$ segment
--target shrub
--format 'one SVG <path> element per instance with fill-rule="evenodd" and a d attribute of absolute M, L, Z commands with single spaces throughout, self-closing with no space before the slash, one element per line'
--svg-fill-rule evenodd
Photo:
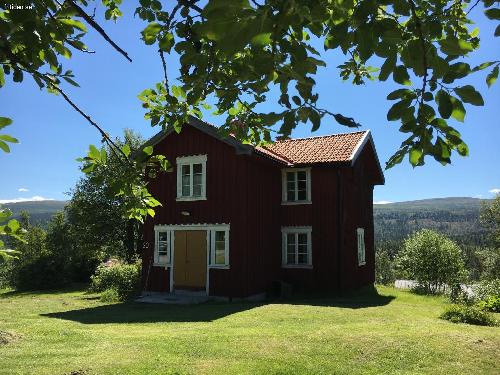
<path fill-rule="evenodd" d="M 375 260 L 375 267 L 376 283 L 384 285 L 388 285 L 393 284 L 396 279 L 394 269 L 394 265 L 389 255 L 386 251 L 380 251 L 375 254 L 376 259 Z"/>
<path fill-rule="evenodd" d="M 129 264 L 115 263 L 110 266 L 102 264 L 98 267 L 95 273 L 91 278 L 91 285 L 90 290 L 94 292 L 103 292 L 110 289 L 114 289 L 117 293 L 120 300 L 126 299 L 138 293 L 140 284 L 140 263 Z"/>
<path fill-rule="evenodd" d="M 488 297 L 493 296 L 500 298 L 500 279 L 494 279 L 492 280 L 484 280 L 479 283 L 473 287 L 475 298 L 479 301 L 488 299 Z"/>
<path fill-rule="evenodd" d="M 454 323 L 466 323 L 475 325 L 490 326 L 494 326 L 498 324 L 493 317 L 488 313 L 480 308 L 476 306 L 456 305 L 450 305 L 440 316 L 441 319 L 448 320 Z"/>
<path fill-rule="evenodd" d="M 431 230 L 424 229 L 414 234 L 405 240 L 402 251 L 398 254 L 397 263 L 398 268 L 418 283 L 419 289 L 427 294 L 441 292 L 443 291 L 446 285 L 452 285 L 458 283 L 464 278 L 465 270 L 460 249 L 457 244 L 441 234 Z"/>
<path fill-rule="evenodd" d="M 103 291 L 100 296 L 100 300 L 103 302 L 118 302 L 123 300 L 120 295 L 118 291 L 114 288 L 110 288 Z"/>
<path fill-rule="evenodd" d="M 46 254 L 28 263 L 21 265 L 17 270 L 15 282 L 16 288 L 20 290 L 40 290 L 58 288 L 69 283 L 66 266 L 61 258 L 57 258 L 49 254 Z"/>
<path fill-rule="evenodd" d="M 477 305 L 482 309 L 488 311 L 499 313 L 500 313 L 500 297 L 498 296 L 489 296 L 487 299 L 479 301 Z"/>

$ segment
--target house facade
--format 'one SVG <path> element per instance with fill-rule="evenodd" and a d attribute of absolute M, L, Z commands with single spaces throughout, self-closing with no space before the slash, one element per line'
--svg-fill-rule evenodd
<path fill-rule="evenodd" d="M 148 218 L 144 225 L 144 239 L 142 282 L 145 291 L 172 292 L 179 290 L 196 290 L 210 295 L 236 298 L 253 296 L 270 291 L 280 281 L 292 284 L 295 289 L 307 291 L 338 291 L 360 287 L 374 282 L 373 186 L 384 183 L 384 178 L 369 131 L 301 139 L 279 141 L 264 148 L 242 144 L 232 137 L 223 138 L 214 127 L 192 117 L 179 134 L 171 130 L 162 131 L 147 142 L 154 147 L 154 153 L 166 155 L 173 165 L 173 172 L 160 175 L 149 183 L 150 192 L 162 203 L 154 218 Z"/>

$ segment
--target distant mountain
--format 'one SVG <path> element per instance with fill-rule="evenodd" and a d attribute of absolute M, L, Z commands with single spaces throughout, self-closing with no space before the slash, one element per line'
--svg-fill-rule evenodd
<path fill-rule="evenodd" d="M 7 208 L 11 210 L 13 214 L 12 218 L 19 219 L 21 211 L 27 211 L 30 215 L 32 225 L 33 224 L 38 224 L 45 225 L 52 217 L 57 211 L 62 211 L 67 203 L 67 201 L 45 200 L 47 201 L 31 201 L 11 203 L 7 203 L 0 205 L 4 208 Z"/>
<path fill-rule="evenodd" d="M 465 197 L 455 197 L 451 198 L 439 198 L 383 204 L 374 204 L 374 211 L 375 239 L 377 243 L 386 241 L 399 242 L 415 231 L 424 228 L 432 229 L 442 232 L 458 242 L 468 244 L 484 244 L 485 234 L 479 224 L 479 215 L 481 205 L 489 200 Z M 61 211 L 68 201 L 32 201 L 28 202 L 10 203 L 2 205 L 13 212 L 15 218 L 19 218 L 20 212 L 24 210 L 30 213 L 32 223 L 46 224 L 56 212 Z"/>
<path fill-rule="evenodd" d="M 485 234 L 479 223 L 479 218 L 481 205 L 488 200 L 466 197 L 454 197 L 450 198 L 441 198 L 383 204 L 374 205 L 375 242 L 394 241 L 401 241 L 414 232 L 422 228 L 432 229 L 442 232 L 460 243 L 480 245 L 485 243 Z"/>

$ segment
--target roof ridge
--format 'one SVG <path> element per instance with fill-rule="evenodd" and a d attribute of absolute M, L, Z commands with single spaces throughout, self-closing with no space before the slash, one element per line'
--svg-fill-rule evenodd
<path fill-rule="evenodd" d="M 362 130 L 353 132 L 339 133 L 325 135 L 296 138 L 285 139 L 279 140 L 275 140 L 274 143 L 280 143 L 294 141 L 303 140 L 314 139 L 332 137 L 338 136 L 349 135 L 360 133 L 365 133 L 370 132 L 370 129 L 365 129 L 367 130 Z"/>

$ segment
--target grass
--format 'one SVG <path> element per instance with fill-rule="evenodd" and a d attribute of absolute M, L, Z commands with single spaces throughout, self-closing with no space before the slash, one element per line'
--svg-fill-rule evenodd
<path fill-rule="evenodd" d="M 99 374 L 383 374 L 500 374 L 500 328 L 454 324 L 437 318 L 446 306 L 443 298 L 421 296 L 385 287 L 378 287 L 379 294 L 366 292 L 347 297 L 306 299 L 262 304 L 248 303 L 211 303 L 195 306 L 154 305 L 131 303 L 105 304 L 79 290 L 44 293 L 0 292 L 0 330 L 17 339 L 0 346 L 0 374 L 68 374 L 72 373 Z"/>

